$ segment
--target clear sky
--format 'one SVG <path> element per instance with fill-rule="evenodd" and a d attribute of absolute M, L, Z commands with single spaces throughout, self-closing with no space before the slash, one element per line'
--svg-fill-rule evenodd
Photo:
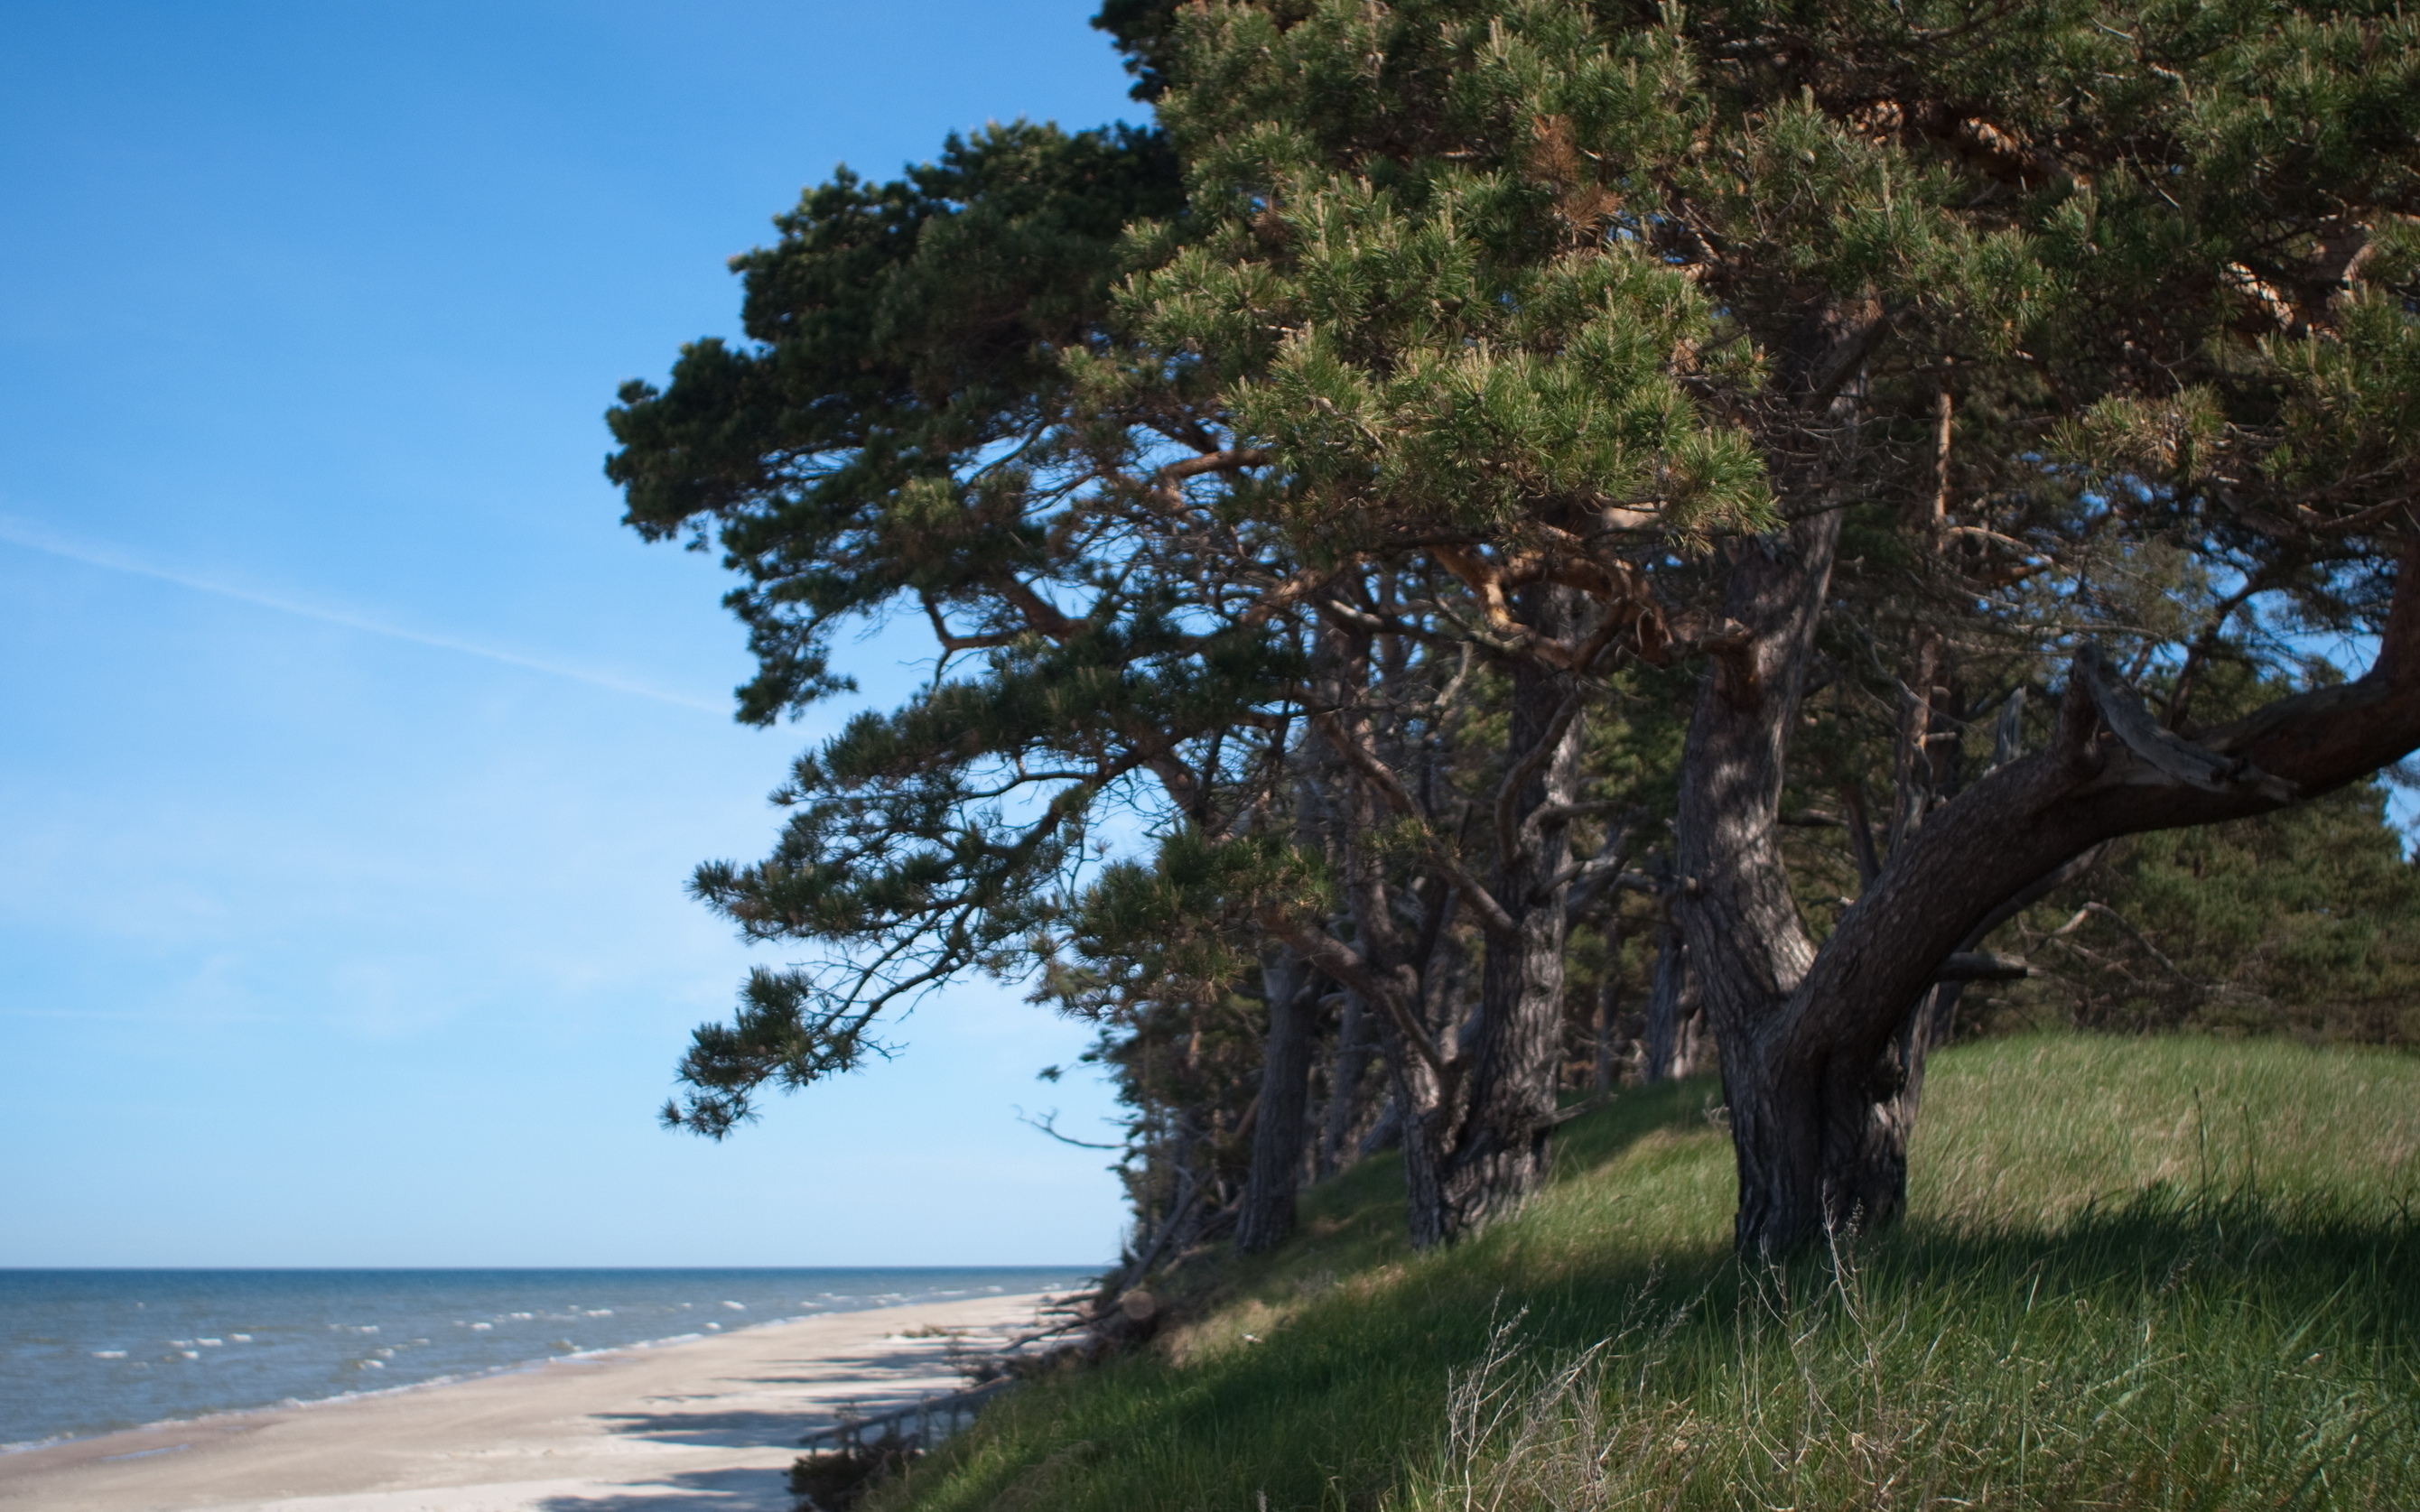
<path fill-rule="evenodd" d="M 1085 0 L 286 4 L 0 4 L 0 1266 L 1107 1263 L 1122 1216 L 1104 1154 L 1052 1144 L 1012 1111 L 1058 1107 L 1085 1134 L 1110 1109 L 1098 1084 L 1032 1080 L 1088 1037 L 1008 991 L 975 984 L 918 1011 L 895 1062 L 785 1101 L 721 1148 L 653 1125 L 690 1026 L 723 1012 L 753 952 L 681 893 L 696 860 L 761 854 L 775 822 L 762 796 L 831 716 L 768 732 L 737 727 L 727 711 L 747 662 L 714 560 L 640 543 L 601 475 L 603 412 L 622 378 L 662 376 L 683 339 L 735 332 L 737 288 L 722 263 L 837 162 L 887 177 L 956 130 L 1024 115 L 1080 127 L 1140 112 Z M 898 691 L 916 649 L 907 640 L 858 649 L 870 697 Z"/>

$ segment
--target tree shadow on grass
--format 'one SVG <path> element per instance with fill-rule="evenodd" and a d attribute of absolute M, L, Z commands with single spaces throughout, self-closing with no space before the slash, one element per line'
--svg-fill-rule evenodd
<path fill-rule="evenodd" d="M 2014 1398 L 2053 1415 L 2144 1360 L 2158 1363 L 2178 1429 L 2302 1412 L 2303 1393 L 2364 1392 L 2384 1380 L 2383 1422 L 2420 1453 L 2420 1410 L 2407 1366 L 2420 1334 L 2420 1223 L 2403 1207 L 2328 1208 L 2254 1192 L 2160 1187 L 2127 1195 L 2049 1225 L 1913 1223 L 1886 1234 L 1823 1246 L 1776 1265 L 1743 1265 L 1717 1244 L 1590 1232 L 1559 1219 L 1551 1245 L 1517 1222 L 1441 1254 L 1366 1271 L 1294 1308 L 1269 1332 L 1198 1352 L 1180 1365 L 1143 1355 L 1042 1389 L 977 1430 L 964 1456 L 931 1467 L 957 1483 L 935 1506 L 985 1507 L 1058 1456 L 1085 1448 L 1087 1473 L 1063 1492 L 1069 1511 L 1265 1504 L 1272 1509 L 1374 1507 L 1401 1490 L 1440 1439 L 1450 1377 L 1473 1368 L 1507 1323 L 1531 1361 L 1565 1361 L 1610 1338 L 1631 1380 L 1660 1401 L 1743 1401 L 1810 1365 L 1863 1391 L 1938 1394 L 1940 1411 L 1982 1415 L 1978 1382 L 2009 1368 L 2040 1369 L 2042 1396 Z M 1679 1084 L 1575 1121 L 1568 1159 L 1592 1171 L 1660 1131 L 1705 1130 L 1705 1085 Z"/>
<path fill-rule="evenodd" d="M 1722 1099 L 1719 1079 L 1712 1074 L 1626 1088 L 1602 1107 L 1575 1117 L 1557 1132 L 1554 1148 L 1555 1180 L 1566 1180 L 1615 1161 L 1641 1141 L 1660 1133 L 1701 1131 L 1713 1127 L 1713 1111 Z"/>
<path fill-rule="evenodd" d="M 2358 1209 L 2259 1194 L 2158 1183 L 2095 1205 L 2051 1227 L 2009 1223 L 1985 1227 L 1914 1222 L 1847 1255 L 1868 1284 L 1909 1288 L 1960 1287 L 1987 1297 L 2085 1297 L 2139 1308 L 2218 1302 L 2319 1327 L 2340 1340 L 2406 1347 L 2420 1339 L 2420 1214 L 2400 1204 Z M 1829 1257 L 1801 1262 L 1800 1270 L 1828 1274 Z"/>

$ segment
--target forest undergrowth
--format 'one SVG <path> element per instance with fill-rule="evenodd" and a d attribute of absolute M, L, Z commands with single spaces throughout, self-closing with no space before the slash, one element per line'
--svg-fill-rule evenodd
<path fill-rule="evenodd" d="M 1374 1512 L 1627 1508 L 2241 1508 L 2420 1506 L 2420 1060 L 2402 1054 L 2180 1036 L 2145 1039 L 2064 1035 L 1984 1041 L 1937 1058 L 1915 1151 L 1909 1219 L 1889 1234 L 1841 1239 L 1782 1268 L 1743 1267 L 1727 1243 L 1732 1180 L 1717 1086 L 1706 1078 L 1630 1092 L 1562 1131 L 1557 1180 L 1515 1217 L 1444 1252 L 1415 1256 L 1404 1242 L 1400 1173 L 1382 1157 L 1309 1191 L 1297 1239 L 1264 1257 L 1196 1257 L 1159 1285 L 1176 1320 L 1140 1351 L 1023 1389 L 868 1502 L 882 1512 L 1371 1509 Z"/>

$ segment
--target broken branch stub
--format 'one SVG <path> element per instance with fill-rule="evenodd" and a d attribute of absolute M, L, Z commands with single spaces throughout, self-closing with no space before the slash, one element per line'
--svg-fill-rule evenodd
<path fill-rule="evenodd" d="M 2075 654 L 2071 672 L 2085 689 L 2103 724 L 2136 759 L 2166 778 L 2212 794 L 2251 791 L 2280 804 L 2292 802 L 2299 795 L 2297 784 L 2261 770 L 2245 758 L 2228 756 L 2188 740 L 2160 725 L 2138 698 L 2117 675 L 2098 647 L 2087 642 Z"/>

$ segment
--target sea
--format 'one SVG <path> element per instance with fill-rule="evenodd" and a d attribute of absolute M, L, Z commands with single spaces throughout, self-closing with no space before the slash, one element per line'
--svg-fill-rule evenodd
<path fill-rule="evenodd" d="M 678 1340 L 824 1313 L 1080 1288 L 1088 1278 L 1081 1267 L 1049 1269 L 0 1270 L 0 1452 L 207 1414 L 337 1399 L 504 1371 L 542 1367 L 548 1360 Z"/>

